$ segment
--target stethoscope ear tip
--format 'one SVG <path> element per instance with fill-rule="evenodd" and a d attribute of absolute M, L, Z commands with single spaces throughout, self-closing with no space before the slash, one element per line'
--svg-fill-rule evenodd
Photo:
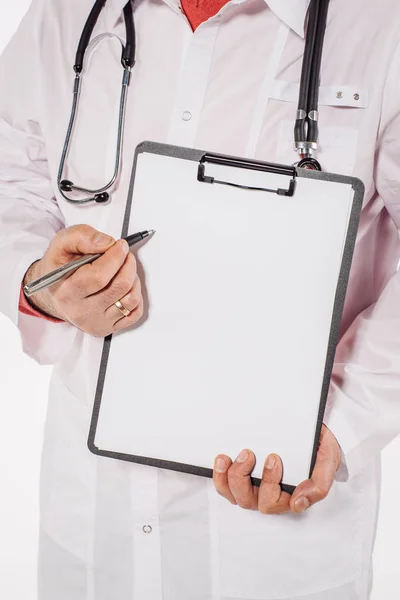
<path fill-rule="evenodd" d="M 104 203 L 108 202 L 109 198 L 109 193 L 104 192 L 93 195 L 94 196 L 84 201 L 94 201 L 97 203 Z M 62 180 L 59 184 L 60 190 L 65 193 L 67 192 L 71 192 L 75 189 L 82 189 L 80 188 L 74 188 L 74 183 L 68 180 Z"/>
<path fill-rule="evenodd" d="M 72 190 L 73 182 L 72 182 L 68 180 L 61 180 L 59 184 L 60 190 L 64 192 L 71 192 Z"/>
<path fill-rule="evenodd" d="M 109 194 L 106 192 L 102 192 L 104 193 L 96 194 L 94 197 L 95 202 L 100 203 L 104 203 L 108 201 L 109 199 Z"/>

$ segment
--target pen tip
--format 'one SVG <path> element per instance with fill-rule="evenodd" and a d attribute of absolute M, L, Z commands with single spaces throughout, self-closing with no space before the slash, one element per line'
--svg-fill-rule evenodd
<path fill-rule="evenodd" d="M 148 230 L 148 234 L 151 235 L 155 233 L 157 231 L 154 229 L 150 229 L 152 230 Z"/>

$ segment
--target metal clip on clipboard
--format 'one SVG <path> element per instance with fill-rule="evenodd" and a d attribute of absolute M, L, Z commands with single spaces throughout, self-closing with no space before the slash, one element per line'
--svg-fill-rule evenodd
<path fill-rule="evenodd" d="M 199 182 L 227 185 L 244 189 L 275 193 L 281 196 L 286 196 L 290 197 L 294 195 L 296 188 L 296 171 L 295 167 L 252 160 L 244 159 L 240 159 L 233 157 L 216 154 L 207 153 L 201 158 L 198 169 L 198 174 L 197 178 Z M 235 183 L 216 179 L 213 177 L 205 174 L 205 162 L 221 165 L 260 171 L 276 174 L 289 176 L 290 178 L 288 189 L 279 188 L 275 189 L 269 188 L 242 185 Z"/>

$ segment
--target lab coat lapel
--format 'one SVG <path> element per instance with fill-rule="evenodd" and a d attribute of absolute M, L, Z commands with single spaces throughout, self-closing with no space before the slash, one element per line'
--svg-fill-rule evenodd
<path fill-rule="evenodd" d="M 283 0 L 266 0 L 269 7 L 281 21 L 282 21 L 287 25 L 301 37 L 305 38 L 305 26 L 306 16 L 309 8 L 310 0 Z"/>
<path fill-rule="evenodd" d="M 109 25 L 113 27 L 117 22 L 122 15 L 123 9 L 126 4 L 127 4 L 127 0 L 108 0 L 105 6 L 105 12 L 107 21 Z"/>

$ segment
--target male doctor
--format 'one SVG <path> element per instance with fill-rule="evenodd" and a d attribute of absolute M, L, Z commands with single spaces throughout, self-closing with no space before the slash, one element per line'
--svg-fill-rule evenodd
<path fill-rule="evenodd" d="M 35 0 L 0 63 L 0 308 L 20 329 L 24 351 L 42 364 L 53 364 L 42 464 L 39 581 L 38 600 L 368 600 L 371 588 L 371 560 L 379 497 L 381 449 L 398 434 L 400 423 L 400 275 L 396 270 L 400 255 L 400 53 L 398 29 L 400 5 L 396 0 L 332 0 L 327 25 L 320 90 L 320 160 L 324 170 L 357 176 L 365 182 L 366 192 L 316 467 L 312 479 L 301 484 L 291 498 L 279 490 L 282 466 L 279 456 L 267 456 L 260 491 L 254 490 L 249 477 L 255 459 L 250 449 L 244 449 L 238 457 L 216 456 L 214 480 L 96 457 L 89 452 L 86 445 L 103 336 L 127 329 L 141 318 L 143 301 L 134 258 L 119 237 L 135 146 L 147 139 L 284 163 L 296 162 L 292 141 L 309 0 L 181 0 L 138 0 L 134 6 L 137 37 L 137 61 L 133 71 L 127 112 L 122 174 L 107 205 L 74 206 L 65 202 L 56 189 L 57 172 L 71 104 L 72 67 L 78 40 L 94 0 Z M 93 187 L 100 186 L 112 170 L 120 79 L 120 46 L 114 35 L 124 38 L 123 7 L 126 0 L 108 0 L 95 29 L 68 166 L 68 178 Z M 28 304 L 20 286 L 81 254 L 101 251 L 105 255 L 56 286 L 38 294 Z M 115 304 L 119 300 L 130 313 L 125 317 Z M 199 294 L 211 293 L 199 284 Z"/>

